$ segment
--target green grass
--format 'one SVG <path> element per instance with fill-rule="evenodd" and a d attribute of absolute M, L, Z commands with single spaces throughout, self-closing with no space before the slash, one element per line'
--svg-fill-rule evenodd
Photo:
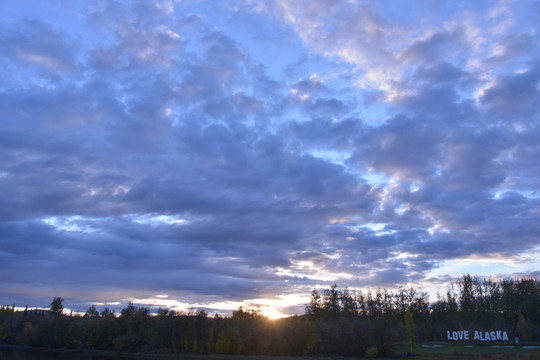
<path fill-rule="evenodd" d="M 489 344 L 482 345 L 458 343 L 448 343 L 440 342 L 441 347 L 426 347 L 422 345 L 432 346 L 436 343 L 418 344 L 413 354 L 409 359 L 428 360 L 443 360 L 458 359 L 469 360 L 508 359 L 527 360 L 540 359 L 540 349 L 523 349 L 522 345 L 518 345 L 513 348 L 494 348 Z M 40 350 L 62 353 L 68 353 L 73 355 L 110 357 L 113 359 L 118 359 L 165 360 L 283 360 L 352 360 L 361 358 L 335 356 L 299 356 L 295 357 L 289 356 L 247 356 L 210 354 L 206 355 L 198 354 L 150 353 L 132 353 L 109 351 L 69 350 L 50 350 L 42 349 Z M 410 350 L 410 346 L 406 344 L 400 344 L 393 347 L 394 357 L 378 358 L 381 359 L 406 359 L 405 354 Z M 12 347 L 4 345 L 0 347 Z"/>
<path fill-rule="evenodd" d="M 473 345 L 467 348 L 465 344 L 439 343 L 443 347 L 425 347 L 419 344 L 411 359 L 426 360 L 443 360 L 458 359 L 469 360 L 508 359 L 527 360 L 540 359 L 540 349 L 523 349 L 520 345 L 513 348 L 494 348 L 489 345 Z M 218 355 L 180 354 L 144 354 L 140 359 L 183 360 L 285 360 L 351 360 L 361 358 L 348 358 L 340 356 L 306 356 L 302 357 L 276 356 L 252 356 Z M 378 358 L 381 359 L 405 359 L 404 354 L 411 348 L 406 344 L 394 346 L 394 357 Z"/>
<path fill-rule="evenodd" d="M 540 359 L 540 349 L 525 349 L 520 345 L 515 345 L 513 348 L 493 347 L 489 344 L 482 344 L 446 343 L 442 342 L 437 344 L 443 346 L 439 347 L 430 347 L 435 344 L 418 344 L 416 349 L 412 358 L 426 360 L 468 359 Z M 402 355 L 411 350 L 409 345 L 397 345 L 394 349 L 396 355 Z M 428 347 L 422 346 L 427 345 Z"/>
<path fill-rule="evenodd" d="M 512 348 L 494 348 L 490 345 L 473 345 L 446 343 L 440 342 L 441 347 L 424 347 L 423 345 L 431 346 L 435 344 L 419 344 L 410 359 L 427 360 L 443 360 L 458 359 L 469 360 L 508 359 L 527 360 L 540 359 L 540 349 L 523 349 L 521 344 Z M 175 354 L 167 353 L 141 354 L 123 353 L 126 357 L 139 359 L 174 360 L 281 360 L 352 360 L 361 358 L 347 358 L 340 356 L 271 356 L 225 355 L 213 354 L 209 355 L 195 354 Z M 395 355 L 389 358 L 378 358 L 381 359 L 404 359 L 406 354 L 410 349 L 409 345 L 403 344 L 401 345 L 396 345 L 393 350 Z M 121 353 L 111 352 L 109 354 L 121 357 Z"/>

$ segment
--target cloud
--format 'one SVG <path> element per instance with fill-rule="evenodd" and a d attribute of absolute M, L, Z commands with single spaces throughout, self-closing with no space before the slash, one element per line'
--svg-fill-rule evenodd
<path fill-rule="evenodd" d="M 407 62 L 425 62 L 430 63 L 439 59 L 447 57 L 451 53 L 459 52 L 466 44 L 461 29 L 453 32 L 439 32 L 429 35 L 427 38 L 415 41 L 399 55 L 400 60 Z"/>
<path fill-rule="evenodd" d="M 540 96 L 539 92 L 540 74 L 540 66 L 538 62 L 535 62 L 526 70 L 512 75 L 493 78 L 493 84 L 485 90 L 481 99 L 482 104 L 486 105 L 493 109 L 498 114 L 502 113 L 506 116 L 510 113 L 512 117 L 529 116 L 533 116 L 537 109 L 538 100 Z"/>
<path fill-rule="evenodd" d="M 60 31 L 56 30 L 50 25 L 39 20 L 26 20 L 16 29 L 8 28 L 3 30 L 4 35 L 0 41 L 0 48 L 4 59 L 13 59 L 14 62 L 9 61 L 10 66 L 16 66 L 16 62 L 29 66 L 43 72 L 70 72 L 75 70 L 78 66 L 74 48 L 75 44 L 75 39 L 70 39 L 68 35 Z"/>
<path fill-rule="evenodd" d="M 0 213 L 1 275 L 6 301 L 63 295 L 82 307 L 91 302 L 123 302 L 166 294 L 180 303 L 211 307 L 220 301 L 249 301 L 308 293 L 311 288 L 335 282 L 351 287 L 395 286 L 448 279 L 434 272 L 444 262 L 476 256 L 513 258 L 534 250 L 537 242 L 538 186 L 538 61 L 534 53 L 537 27 L 517 10 L 506 20 L 495 10 L 487 20 L 476 5 L 451 6 L 446 11 L 418 2 L 400 14 L 386 5 L 343 2 L 239 2 L 237 6 L 155 2 L 127 3 L 111 1 L 78 9 L 80 16 L 67 25 L 45 15 L 35 20 L 1 20 L 1 63 L 8 71 L 0 89 Z"/>

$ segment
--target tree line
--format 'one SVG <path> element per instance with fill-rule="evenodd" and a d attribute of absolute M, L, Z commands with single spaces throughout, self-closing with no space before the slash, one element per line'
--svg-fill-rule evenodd
<path fill-rule="evenodd" d="M 347 356 L 366 356 L 389 355 L 394 344 L 408 342 L 412 347 L 418 341 L 445 341 L 447 330 L 507 330 L 511 340 L 518 336 L 523 342 L 540 341 L 540 282 L 531 278 L 496 281 L 464 275 L 448 287 L 445 294 L 438 294 L 437 299 L 430 303 L 427 292 L 412 288 L 408 289 L 363 291 L 340 289 L 335 285 L 325 289 L 312 291 L 310 301 L 305 308 L 305 314 L 274 320 L 264 317 L 259 310 L 238 308 L 229 316 L 210 316 L 202 310 L 185 313 L 161 308 L 153 315 L 148 307 L 139 307 L 130 303 L 117 315 L 107 307 L 100 313 L 93 304 L 84 315 L 63 315 L 63 298 L 53 298 L 49 311 L 33 310 L 16 311 L 14 306 L 0 308 L 0 343 L 17 344 L 55 348 L 87 348 L 129 351 L 156 351 L 186 353 L 297 355 L 335 354 Z"/>

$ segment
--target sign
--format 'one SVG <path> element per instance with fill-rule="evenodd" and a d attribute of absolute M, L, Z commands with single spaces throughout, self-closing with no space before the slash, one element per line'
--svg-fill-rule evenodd
<path fill-rule="evenodd" d="M 447 331 L 447 340 L 454 341 L 472 340 L 483 341 L 509 341 L 508 335 L 506 331 L 499 330 L 493 331 L 474 331 L 474 333 L 471 337 L 469 330 L 464 330 L 462 331 Z"/>

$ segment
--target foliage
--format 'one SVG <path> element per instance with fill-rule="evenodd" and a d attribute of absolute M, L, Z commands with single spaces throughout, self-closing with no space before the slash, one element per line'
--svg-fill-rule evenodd
<path fill-rule="evenodd" d="M 135 351 L 159 351 L 180 353 L 266 355 L 333 355 L 365 357 L 390 355 L 395 343 L 406 343 L 409 349 L 418 341 L 438 341 L 446 339 L 446 331 L 464 329 L 474 330 L 505 329 L 511 338 L 519 335 L 523 341 L 540 341 L 540 283 L 533 279 L 505 280 L 497 282 L 465 275 L 448 288 L 445 295 L 439 294 L 434 302 L 429 303 L 427 293 L 412 288 L 393 291 L 382 289 L 363 291 L 338 289 L 336 283 L 327 289 L 312 291 L 310 301 L 306 306 L 306 314 L 271 321 L 256 310 L 237 308 L 230 317 L 209 317 L 205 311 L 180 313 L 160 308 L 154 316 L 147 307 L 138 307 L 130 303 L 117 315 L 106 307 L 100 314 L 94 305 L 90 306 L 84 316 L 62 316 L 63 298 L 54 298 L 48 311 L 27 308 L 19 313 L 13 305 L 0 308 L 0 343 L 50 347 Z"/>
<path fill-rule="evenodd" d="M 85 316 L 94 318 L 99 316 L 99 313 L 95 307 L 95 305 L 91 305 L 88 309 L 85 315 Z"/>
<path fill-rule="evenodd" d="M 57 315 L 62 313 L 64 308 L 63 303 L 64 299 L 63 299 L 60 297 L 54 297 L 49 307 L 50 311 L 54 314 L 58 314 Z"/>
<path fill-rule="evenodd" d="M 365 352 L 365 357 L 368 358 L 376 358 L 378 355 L 378 351 L 376 347 L 370 346 L 372 347 L 368 347 Z"/>
<path fill-rule="evenodd" d="M 416 326 L 414 322 L 413 313 L 408 309 L 405 314 L 405 327 L 407 334 L 407 339 L 410 346 L 410 352 L 412 353 L 414 349 L 415 351 L 416 345 L 416 341 L 415 343 L 416 335 Z"/>

